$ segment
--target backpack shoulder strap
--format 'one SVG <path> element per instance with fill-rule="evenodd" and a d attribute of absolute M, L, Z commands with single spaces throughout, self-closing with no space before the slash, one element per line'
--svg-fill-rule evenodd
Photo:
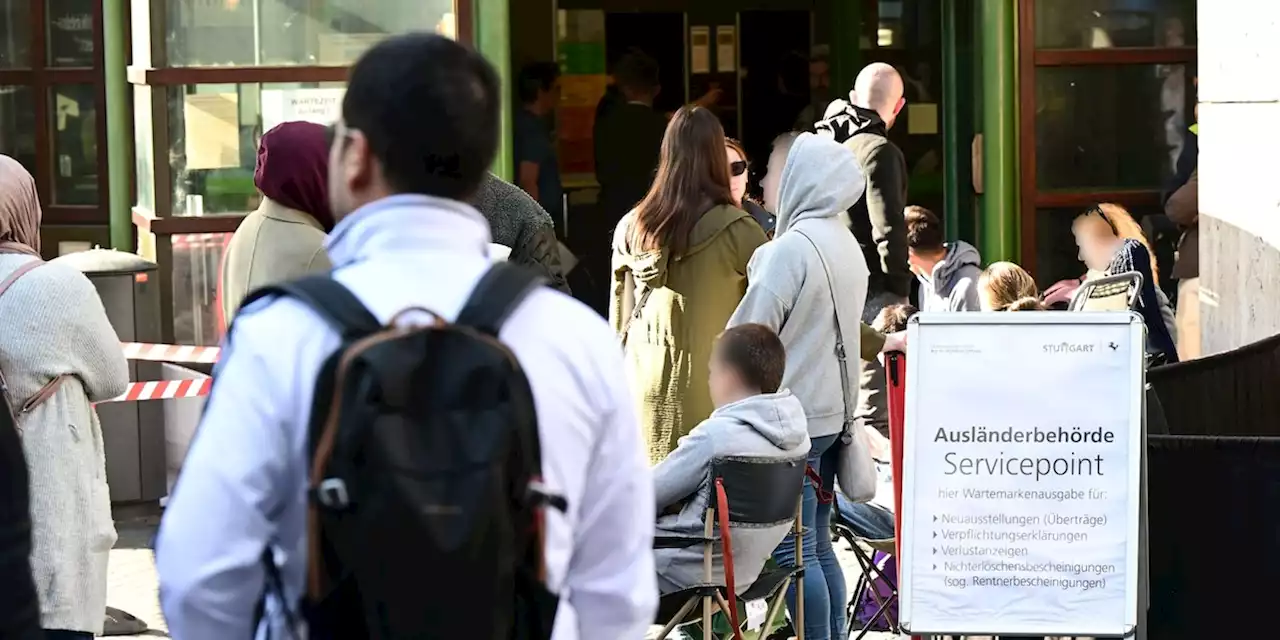
<path fill-rule="evenodd" d="M 373 333 L 382 328 L 382 324 L 347 287 L 336 281 L 329 274 L 317 274 L 280 284 L 267 286 L 256 290 L 246 297 L 239 307 L 241 311 L 251 304 L 264 298 L 291 297 L 305 304 L 335 330 L 347 342 Z"/>
<path fill-rule="evenodd" d="M 510 263 L 496 263 L 481 278 L 456 320 L 456 324 L 468 326 L 496 337 L 505 321 L 530 293 L 547 283 L 544 279 L 526 268 Z"/>

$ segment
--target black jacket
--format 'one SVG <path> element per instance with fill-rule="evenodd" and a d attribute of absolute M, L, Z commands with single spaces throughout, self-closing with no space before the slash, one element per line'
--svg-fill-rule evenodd
<path fill-rule="evenodd" d="M 512 248 L 508 261 L 532 267 L 547 278 L 551 286 L 566 293 L 570 292 L 561 258 L 559 245 L 552 218 L 534 199 L 518 187 L 490 174 L 471 203 L 489 222 L 494 243 Z"/>
<path fill-rule="evenodd" d="M 658 164 L 662 142 L 667 124 L 666 119 L 649 106 L 633 103 L 623 103 L 607 108 L 605 114 L 595 125 L 595 156 L 596 176 L 601 188 L 600 200 L 609 230 L 645 197 L 652 183 Z"/>
<path fill-rule="evenodd" d="M 0 394 L 0 586 L 0 637 L 9 640 L 41 640 L 44 636 L 40 626 L 39 605 L 29 561 L 32 548 L 29 500 L 28 472 L 15 422 L 4 398 Z"/>
<path fill-rule="evenodd" d="M 899 148 L 887 139 L 887 126 L 876 112 L 841 101 L 845 107 L 840 112 L 817 123 L 814 130 L 819 134 L 830 136 L 853 151 L 866 180 L 866 189 L 860 200 L 849 211 L 851 228 L 863 250 L 870 274 L 868 285 L 869 293 L 889 292 L 905 298 L 909 296 L 914 278 L 909 267 L 904 211 L 907 204 L 908 172 L 905 158 Z"/>

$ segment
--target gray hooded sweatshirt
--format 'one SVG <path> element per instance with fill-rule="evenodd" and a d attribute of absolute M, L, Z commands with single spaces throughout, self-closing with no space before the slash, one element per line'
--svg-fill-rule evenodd
<path fill-rule="evenodd" d="M 792 390 L 805 408 L 810 436 L 814 438 L 842 433 L 846 415 L 852 416 L 857 406 L 845 407 L 845 396 L 856 406 L 860 374 L 860 323 L 867 294 L 869 272 L 863 252 L 841 215 L 861 197 L 865 186 L 855 156 L 848 148 L 826 138 L 807 133 L 799 135 L 790 151 L 780 177 L 775 239 L 757 249 L 748 266 L 748 290 L 728 324 L 762 323 L 778 332 L 788 354 L 783 386 Z M 836 347 L 835 319 L 838 315 L 846 355 L 847 387 L 842 394 L 840 364 Z M 823 269 L 823 259 L 829 267 L 833 290 Z"/>
<path fill-rule="evenodd" d="M 981 273 L 980 258 L 977 249 L 962 240 L 947 244 L 945 257 L 935 265 L 932 276 L 918 275 L 921 285 L 921 311 L 933 312 L 981 311 L 976 284 Z"/>
<path fill-rule="evenodd" d="M 776 393 L 752 396 L 720 407 L 679 441 L 677 448 L 654 468 L 655 495 L 658 512 L 669 511 L 674 504 L 681 506 L 678 514 L 659 516 L 656 529 L 658 536 L 703 536 L 704 516 L 712 495 L 711 469 L 714 461 L 729 457 L 747 457 L 784 460 L 802 460 L 807 456 L 810 445 L 803 408 L 794 395 L 784 389 Z M 769 556 L 785 536 L 791 525 L 790 521 L 767 527 L 731 527 L 736 589 L 741 594 L 755 581 Z M 703 546 L 698 545 L 687 548 L 654 550 L 660 591 L 665 594 L 705 583 L 703 568 Z M 717 545 L 713 552 L 713 580 L 723 584 L 723 559 Z"/>

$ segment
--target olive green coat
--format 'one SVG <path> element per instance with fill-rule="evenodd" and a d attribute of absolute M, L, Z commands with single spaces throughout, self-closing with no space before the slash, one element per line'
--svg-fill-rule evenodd
<path fill-rule="evenodd" d="M 635 307 L 638 290 L 653 289 L 636 319 L 632 321 L 624 340 L 628 379 L 653 464 L 659 462 L 675 449 L 678 440 L 711 414 L 713 407 L 708 388 L 709 360 L 714 339 L 722 332 L 745 292 L 747 265 L 755 249 L 767 241 L 765 233 L 748 213 L 730 206 L 720 206 L 705 212 L 692 231 L 688 250 L 681 256 L 673 256 L 666 250 L 633 253 L 627 243 L 633 214 L 626 215 L 617 227 L 613 241 L 611 323 L 620 336 Z"/>

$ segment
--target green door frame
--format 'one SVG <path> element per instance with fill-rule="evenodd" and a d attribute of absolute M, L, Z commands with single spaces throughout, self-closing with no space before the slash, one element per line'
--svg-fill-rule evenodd
<path fill-rule="evenodd" d="M 1017 5 L 1016 0 L 979 0 L 979 38 L 981 46 L 982 129 L 983 133 L 982 156 L 984 194 L 982 198 L 979 234 L 981 254 L 988 263 L 1003 260 L 1018 261 L 1021 253 L 1020 241 L 1018 140 Z"/>
<path fill-rule="evenodd" d="M 513 99 L 511 93 L 512 78 L 510 37 L 511 32 L 508 0 L 471 0 L 473 4 L 474 40 L 477 50 L 487 58 L 497 71 L 501 85 L 501 130 L 499 138 L 499 146 L 492 170 L 497 176 L 509 181 L 513 178 L 513 150 L 512 131 Z"/>

